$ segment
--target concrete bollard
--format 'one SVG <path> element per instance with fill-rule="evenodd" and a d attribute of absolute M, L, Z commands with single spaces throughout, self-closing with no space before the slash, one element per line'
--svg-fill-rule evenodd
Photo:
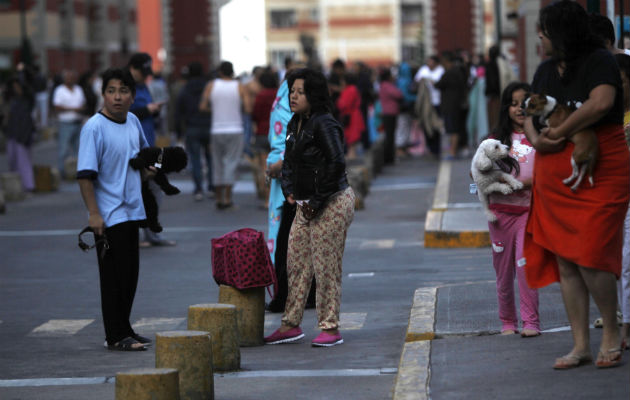
<path fill-rule="evenodd" d="M 20 176 L 18 173 L 10 172 L 5 172 L 0 175 L 0 187 L 3 189 L 6 201 L 19 201 L 25 199 L 25 194 L 23 190 Z"/>
<path fill-rule="evenodd" d="M 214 371 L 234 371 L 240 369 L 240 354 L 237 323 L 237 313 L 236 306 L 229 304 L 201 304 L 193 305 L 188 308 L 188 329 L 193 330 L 206 331 L 210 333 L 212 344 L 212 351 L 213 367 Z"/>
<path fill-rule="evenodd" d="M 63 177 L 65 180 L 72 181 L 76 179 L 77 167 L 77 158 L 75 157 L 67 157 L 64 161 L 64 175 Z"/>
<path fill-rule="evenodd" d="M 179 389 L 179 375 L 177 369 L 167 368 L 162 368 L 158 369 L 150 368 L 143 368 L 117 373 L 115 384 L 115 400 L 180 400 Z"/>
<path fill-rule="evenodd" d="M 177 331 L 161 332 L 156 334 L 156 368 L 173 368 L 179 370 L 179 390 L 181 400 L 214 400 L 212 344 L 209 332 L 203 331 L 188 331 Z"/>
<path fill-rule="evenodd" d="M 35 186 L 35 190 L 39 192 L 47 192 L 54 191 L 58 190 L 60 183 L 60 175 L 59 171 L 55 168 L 48 165 L 34 165 L 33 168 L 34 172 Z"/>
<path fill-rule="evenodd" d="M 236 306 L 237 314 L 237 321 L 240 344 L 242 346 L 259 346 L 264 344 L 264 316 L 265 312 L 264 308 L 265 292 L 265 287 L 245 289 L 237 289 L 230 286 L 220 285 L 219 292 L 219 303 L 232 304 Z"/>

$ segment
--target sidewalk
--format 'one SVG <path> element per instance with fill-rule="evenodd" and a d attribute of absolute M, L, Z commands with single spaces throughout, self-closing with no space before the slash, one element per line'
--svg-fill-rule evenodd
<path fill-rule="evenodd" d="M 554 359 L 571 351 L 572 339 L 558 284 L 539 290 L 541 328 L 544 333 L 539 337 L 524 339 L 519 335 L 501 336 L 494 280 L 439 287 L 419 288 L 415 293 L 393 396 L 394 400 L 449 399 L 552 399 L 561 398 L 630 399 L 630 385 L 627 378 L 630 374 L 629 351 L 624 354 L 625 363 L 620 367 L 607 370 L 597 370 L 592 364 L 568 371 L 556 371 L 552 369 Z M 425 247 L 482 247 L 488 243 L 486 222 L 475 196 L 468 194 L 469 177 L 468 173 L 469 159 L 441 163 L 433 206 L 427 217 L 425 229 Z M 591 328 L 591 353 L 596 357 L 601 337 L 601 329 Z M 600 314 L 591 300 L 589 320 L 593 320 Z"/>

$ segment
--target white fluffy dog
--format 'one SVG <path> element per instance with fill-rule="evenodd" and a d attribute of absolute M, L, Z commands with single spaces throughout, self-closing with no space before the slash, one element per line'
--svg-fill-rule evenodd
<path fill-rule="evenodd" d="M 478 196 L 488 220 L 492 222 L 496 221 L 496 215 L 488 208 L 488 195 L 492 192 L 500 192 L 504 194 L 509 194 L 514 191 L 522 188 L 523 184 L 512 176 L 512 175 L 501 170 L 496 162 L 506 157 L 509 157 L 509 147 L 494 139 L 487 139 L 481 142 L 472 160 L 471 170 L 472 177 L 477 186 L 477 192 Z"/>

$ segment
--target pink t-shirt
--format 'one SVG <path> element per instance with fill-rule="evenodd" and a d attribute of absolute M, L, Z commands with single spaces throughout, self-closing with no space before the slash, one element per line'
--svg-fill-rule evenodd
<path fill-rule="evenodd" d="M 512 141 L 512 145 L 510 151 L 510 156 L 519 162 L 520 172 L 516 178 L 521 181 L 532 178 L 533 173 L 535 150 L 531 144 L 527 139 L 524 133 L 513 132 L 511 137 Z M 496 192 L 490 194 L 489 197 L 491 208 L 500 209 L 509 212 L 511 208 L 515 211 L 524 211 L 523 207 L 529 208 L 531 196 L 531 189 L 522 189 L 506 195 Z M 512 175 L 516 176 L 516 172 L 512 170 Z M 514 207 L 504 207 L 504 205 L 509 206 Z M 496 207 L 500 204 L 502 206 Z"/>

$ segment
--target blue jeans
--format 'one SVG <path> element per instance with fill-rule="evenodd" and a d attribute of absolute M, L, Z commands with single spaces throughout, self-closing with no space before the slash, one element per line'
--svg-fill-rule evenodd
<path fill-rule="evenodd" d="M 208 190 L 213 191 L 214 189 L 212 177 L 212 160 L 209 147 L 210 145 L 210 133 L 208 127 L 187 126 L 185 133 L 186 137 L 186 145 L 190 158 L 192 175 L 195 188 L 195 193 L 199 193 L 203 192 L 202 188 L 203 174 L 201 160 L 202 151 L 205 158 L 207 168 Z"/>
<path fill-rule="evenodd" d="M 64 176 L 64 161 L 67 156 L 77 157 L 81 125 L 81 121 L 73 122 L 65 122 L 59 121 L 58 126 L 58 168 L 62 176 Z M 72 153 L 68 154 L 70 149 Z"/>

